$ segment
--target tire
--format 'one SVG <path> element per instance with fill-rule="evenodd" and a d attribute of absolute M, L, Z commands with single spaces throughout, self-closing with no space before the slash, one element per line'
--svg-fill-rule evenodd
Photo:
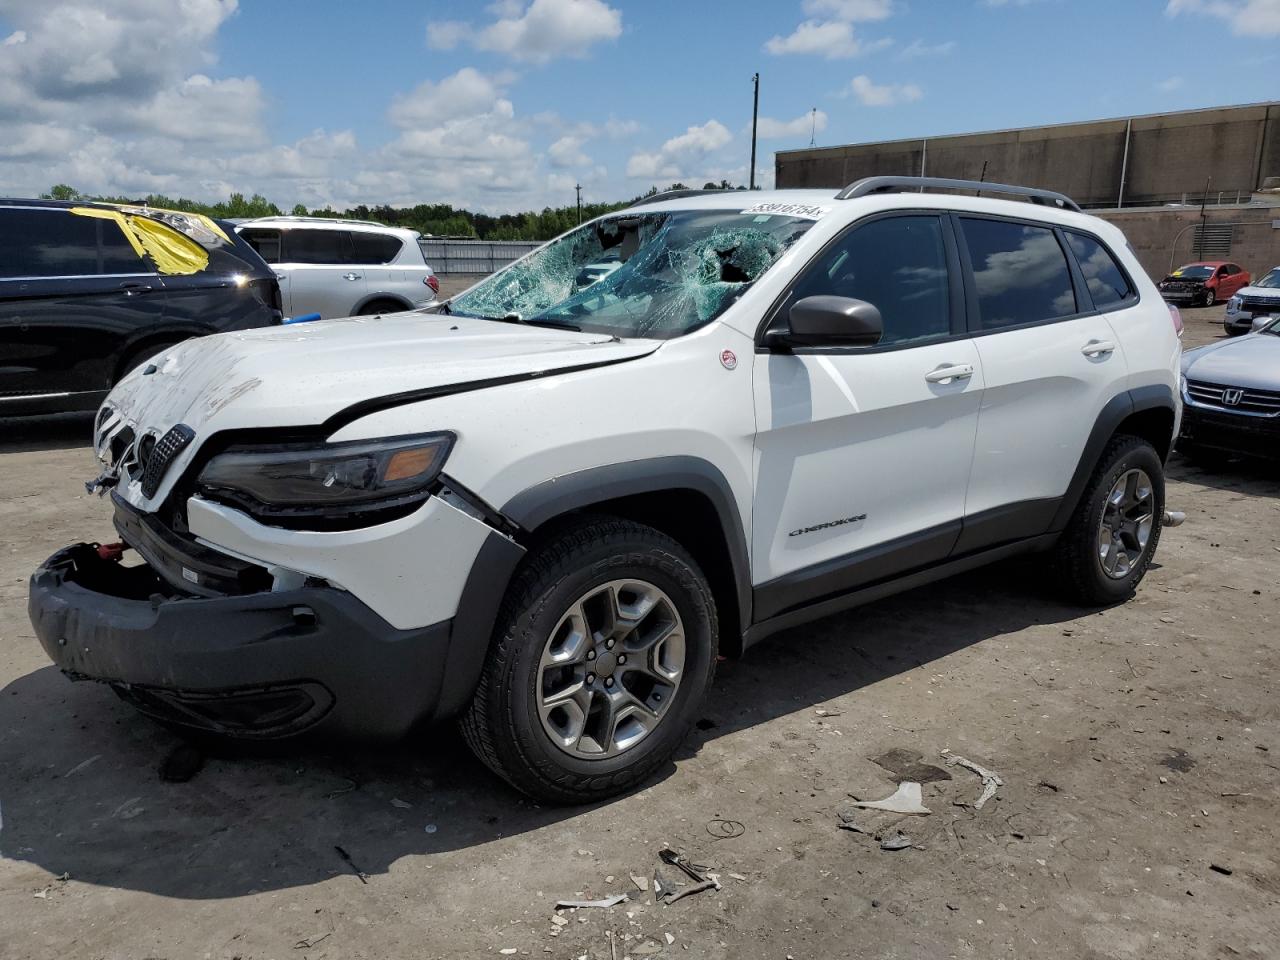
<path fill-rule="evenodd" d="M 1217 303 L 1215 291 L 1206 287 L 1203 294 L 1203 307 L 1212 307 Z"/>
<path fill-rule="evenodd" d="M 117 369 L 117 376 L 113 382 L 113 386 L 140 365 L 152 357 L 181 343 L 187 338 L 181 338 L 168 341 L 159 341 L 136 348 L 124 357 Z"/>
<path fill-rule="evenodd" d="M 387 313 L 403 312 L 407 309 L 401 302 L 385 299 L 378 299 L 365 304 L 356 315 L 361 316 L 366 316 Z"/>
<path fill-rule="evenodd" d="M 1136 436 L 1118 435 L 1110 441 L 1055 549 L 1054 559 L 1061 586 L 1068 599 L 1087 606 L 1102 606 L 1117 603 L 1129 598 L 1146 573 L 1159 541 L 1165 505 L 1165 487 L 1163 465 L 1152 444 Z M 1116 519 L 1116 510 L 1107 510 L 1109 498 L 1122 478 L 1126 478 L 1125 497 L 1135 490 L 1126 483 L 1131 476 L 1140 488 L 1143 475 L 1147 479 L 1148 494 L 1145 506 L 1124 512 L 1132 519 L 1119 536 L 1113 538 L 1110 521 Z M 1141 539 L 1142 524 L 1132 522 L 1146 513 L 1150 515 L 1145 541 Z M 1103 554 L 1103 546 L 1114 539 L 1116 553 Z M 1104 520 L 1108 521 L 1108 531 L 1103 530 Z M 1141 545 L 1140 551 L 1127 549 Z M 1113 563 L 1110 574 L 1105 567 Z"/>
<path fill-rule="evenodd" d="M 1233 337 L 1241 336 L 1250 331 L 1247 328 L 1243 329 L 1238 329 L 1226 323 L 1224 323 L 1225 330 L 1228 336 Z"/>
<path fill-rule="evenodd" d="M 591 516 L 562 528 L 531 552 L 503 598 L 488 657 L 472 701 L 459 721 L 463 737 L 479 759 L 515 788 L 539 801 L 558 804 L 584 803 L 618 795 L 646 779 L 667 762 L 687 734 L 713 678 L 718 648 L 718 622 L 709 584 L 689 554 L 673 539 L 650 527 L 617 518 Z M 606 732 L 604 705 L 631 697 L 646 706 L 627 703 L 621 710 L 631 711 Z M 629 607 L 646 612 L 629 620 L 619 619 L 608 641 L 604 611 Z M 655 669 L 671 670 L 683 645 L 682 665 L 672 686 L 654 682 Z M 548 709 L 542 697 L 566 689 L 579 691 Z M 644 641 L 664 636 L 643 654 Z M 552 655 L 563 658 L 563 667 L 551 663 Z"/>

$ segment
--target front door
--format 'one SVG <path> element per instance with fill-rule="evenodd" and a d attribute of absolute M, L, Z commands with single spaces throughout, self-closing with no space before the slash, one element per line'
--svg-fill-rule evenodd
<path fill-rule="evenodd" d="M 803 269 L 769 328 L 784 326 L 790 305 L 808 296 L 827 294 L 866 300 L 880 309 L 885 332 L 878 346 L 859 348 L 813 348 L 756 354 L 754 376 L 757 422 L 752 561 L 757 620 L 946 558 L 960 531 L 983 382 L 982 364 L 973 342 L 965 335 L 957 253 L 949 221 L 939 214 L 888 215 L 854 225 Z"/>
<path fill-rule="evenodd" d="M 162 318 L 165 293 L 151 264 L 138 255 L 117 224 L 111 220 L 76 214 L 65 208 L 8 208 L 0 208 L 0 397 L 13 404 L 31 397 L 65 395 L 72 407 L 78 394 L 88 404 L 106 392 L 115 380 L 123 346 Z"/>

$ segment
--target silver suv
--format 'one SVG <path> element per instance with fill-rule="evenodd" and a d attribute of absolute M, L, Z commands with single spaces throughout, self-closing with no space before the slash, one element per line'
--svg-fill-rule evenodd
<path fill-rule="evenodd" d="M 416 231 L 390 227 L 370 221 L 283 216 L 250 220 L 235 229 L 272 266 L 280 282 L 285 314 L 292 317 L 318 313 L 322 319 L 405 310 L 430 305 L 440 287 L 432 269 L 425 262 Z"/>

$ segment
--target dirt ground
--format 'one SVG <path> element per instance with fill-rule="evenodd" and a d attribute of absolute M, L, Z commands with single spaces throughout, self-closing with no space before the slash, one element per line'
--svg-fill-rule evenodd
<path fill-rule="evenodd" d="M 645 788 L 611 803 L 576 809 L 541 809 L 513 793 L 471 758 L 451 728 L 377 753 L 364 749 L 252 759 L 210 759 L 190 783 L 163 783 L 157 768 L 177 742 L 98 685 L 70 683 L 48 664 L 26 620 L 26 576 L 53 550 L 75 540 L 113 539 L 106 504 L 86 496 L 80 482 L 93 472 L 84 416 L 0 424 L 0 889 L 0 958 L 454 958 L 520 956 L 609 960 L 646 956 L 730 958 L 1274 958 L 1280 951 L 1279 705 L 1280 470 L 1239 464 L 1212 473 L 1174 458 L 1167 498 L 1189 521 L 1164 533 L 1154 567 L 1132 602 L 1096 613 L 1060 605 L 1025 561 L 934 585 L 778 636 L 721 667 L 712 698 L 676 762 Z M 917 751 L 953 777 L 923 786 L 928 814 L 898 824 L 914 846 L 885 852 L 872 836 L 836 827 L 851 800 L 887 797 L 897 778 L 868 759 L 896 747 Z M 678 848 L 717 873 L 724 888 L 658 907 L 628 877 L 651 877 L 663 846 Z M 1003 781 L 994 799 L 975 811 L 981 778 L 942 759 L 944 748 L 992 769 Z M 554 913 L 556 899 L 617 894 L 633 898 L 613 908 Z M 1221 335 L 1217 311 L 1187 311 L 1189 346 Z M 892 815 L 857 812 L 856 823 L 894 835 Z"/>

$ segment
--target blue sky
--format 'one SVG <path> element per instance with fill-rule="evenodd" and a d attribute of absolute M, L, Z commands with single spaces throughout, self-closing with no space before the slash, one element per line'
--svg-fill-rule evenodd
<path fill-rule="evenodd" d="M 299 0 L 0 0 L 0 194 L 31 195 L 60 180 L 91 192 L 138 194 L 152 190 L 216 200 L 233 190 L 262 192 L 282 204 L 448 202 L 496 212 L 572 202 L 577 181 L 588 199 L 622 199 L 677 179 L 698 185 L 708 179 L 748 180 L 751 73 L 761 72 L 759 181 L 771 185 L 773 150 L 807 146 L 815 107 L 818 145 L 951 133 L 1257 101 L 1276 96 L 1280 56 L 1280 0 L 772 0 L 750 4 L 725 0 L 501 0 L 497 3 Z"/>

